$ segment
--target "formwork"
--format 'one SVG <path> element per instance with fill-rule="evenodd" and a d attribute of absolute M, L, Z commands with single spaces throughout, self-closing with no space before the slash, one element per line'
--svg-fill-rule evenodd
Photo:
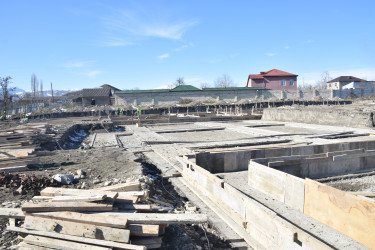
<path fill-rule="evenodd" d="M 360 243 L 359 248 L 375 248 L 375 239 L 373 235 L 375 228 L 375 204 L 372 200 L 346 192 L 316 181 L 319 178 L 363 172 L 374 170 L 375 166 L 375 141 L 352 141 L 352 142 L 317 145 L 289 146 L 231 151 L 211 152 L 204 152 L 178 157 L 183 169 L 182 174 L 188 185 L 199 193 L 202 199 L 208 199 L 220 207 L 220 211 L 215 211 L 218 215 L 222 214 L 222 218 L 229 216 L 231 220 L 228 224 L 251 246 L 258 249 L 333 249 L 338 248 L 334 241 L 327 240 L 318 233 L 306 226 L 305 220 L 313 219 L 350 238 Z M 284 206 L 284 211 L 280 210 L 278 206 Z"/>

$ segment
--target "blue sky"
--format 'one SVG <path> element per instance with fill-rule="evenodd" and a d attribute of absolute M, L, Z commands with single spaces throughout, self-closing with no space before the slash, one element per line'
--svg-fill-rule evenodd
<path fill-rule="evenodd" d="M 183 77 L 187 83 L 199 86 L 201 82 L 212 83 L 219 77 L 226 73 L 239 86 L 245 86 L 248 75 L 275 68 L 297 74 L 299 84 L 316 82 L 322 72 L 328 71 L 333 78 L 342 75 L 352 75 L 375 81 L 375 17 L 373 13 L 375 1 L 348 0 L 316 1 L 234 1 L 215 0 L 209 1 L 145 1 L 45 0 L 17 0 L 7 1 L 0 1 L 1 16 L 0 27 L 0 76 L 12 76 L 14 86 L 29 90 L 31 74 L 35 73 L 39 80 L 43 80 L 45 90 L 52 81 L 55 89 L 75 89 L 95 87 L 105 83 L 113 85 L 121 89 L 142 89 L 163 87 L 171 84 L 179 77 Z"/>

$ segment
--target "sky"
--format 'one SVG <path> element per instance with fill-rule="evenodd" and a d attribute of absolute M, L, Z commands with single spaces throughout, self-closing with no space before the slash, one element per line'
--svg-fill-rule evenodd
<path fill-rule="evenodd" d="M 323 72 L 328 71 L 331 77 L 351 75 L 368 80 L 375 80 L 375 4 L 373 0 L 278 1 L 228 0 L 185 1 L 103 0 L 1 0 L 0 37 L 0 77 L 12 76 L 12 86 L 27 90 L 31 88 L 30 78 L 34 73 L 47 91 L 52 81 L 54 89 L 77 89 L 98 87 L 103 84 L 109 84 L 121 89 L 146 89 L 167 87 L 181 77 L 189 84 L 199 87 L 202 83 L 211 84 L 226 73 L 238 86 L 246 86 L 248 75 L 270 70 L 275 68 L 299 75 L 298 84 L 315 84 Z"/>

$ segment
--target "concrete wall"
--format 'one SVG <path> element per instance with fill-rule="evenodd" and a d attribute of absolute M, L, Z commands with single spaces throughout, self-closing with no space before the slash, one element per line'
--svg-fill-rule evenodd
<path fill-rule="evenodd" d="M 359 149 L 370 150 L 375 150 L 375 141 L 359 141 L 357 142 L 339 143 L 320 145 L 297 146 L 293 147 L 263 149 L 243 150 L 223 152 L 203 152 L 195 155 L 196 164 L 212 173 L 234 172 L 248 169 L 248 162 L 252 159 L 293 156 L 302 156 L 322 154 L 329 152 L 346 151 Z"/>
<path fill-rule="evenodd" d="M 109 105 L 110 103 L 110 98 L 108 97 L 83 97 L 82 100 L 82 105 L 85 106 L 90 106 L 91 104 L 91 100 L 94 99 L 95 101 L 95 105 L 101 106 L 99 105 Z"/>
<path fill-rule="evenodd" d="M 367 111 L 341 109 L 337 108 L 333 109 L 329 106 L 309 107 L 291 107 L 269 108 L 263 110 L 262 120 L 273 121 L 295 122 L 304 123 L 314 124 L 335 125 L 364 128 L 373 127 L 375 122 L 373 112 Z"/>

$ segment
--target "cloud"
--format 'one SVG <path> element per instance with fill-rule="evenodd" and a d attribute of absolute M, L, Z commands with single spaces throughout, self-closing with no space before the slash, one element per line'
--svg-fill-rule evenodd
<path fill-rule="evenodd" d="M 115 47 L 128 46 L 133 45 L 135 44 L 131 42 L 127 42 L 121 39 L 110 39 L 106 41 L 101 43 L 102 46 L 109 47 Z"/>
<path fill-rule="evenodd" d="M 166 53 L 158 56 L 156 57 L 161 60 L 165 59 L 169 57 L 169 55 L 170 54 Z"/>
<path fill-rule="evenodd" d="M 173 50 L 176 52 L 178 52 L 190 47 L 193 47 L 195 45 L 192 43 L 188 43 L 190 44 L 186 44 L 179 47 Z"/>
<path fill-rule="evenodd" d="M 284 49 L 289 49 L 291 47 L 287 45 L 285 47 L 284 45 Z"/>
<path fill-rule="evenodd" d="M 82 73 L 80 74 L 86 76 L 93 78 L 94 78 L 99 75 L 102 74 L 103 74 L 103 72 L 99 70 L 93 70 L 95 71 L 90 71 Z"/>
<path fill-rule="evenodd" d="M 305 42 L 307 43 L 314 43 L 315 41 L 311 39 L 310 39 Z"/>
<path fill-rule="evenodd" d="M 80 68 L 85 67 L 92 63 L 94 61 L 74 61 L 76 62 L 71 61 L 66 63 L 62 66 L 64 67 L 67 68 Z"/>
<path fill-rule="evenodd" d="M 197 20 L 181 20 L 180 17 L 172 18 L 161 11 L 160 13 L 150 6 L 148 9 L 140 8 L 132 8 L 125 10 L 115 10 L 112 15 L 103 19 L 105 27 L 110 30 L 119 34 L 140 37 L 156 37 L 177 40 L 181 39 L 184 33 L 193 25 L 197 24 Z"/>
<path fill-rule="evenodd" d="M 155 88 L 156 89 L 167 89 L 171 87 L 167 85 L 166 85 L 162 85 Z"/>
<path fill-rule="evenodd" d="M 270 53 L 266 53 L 267 56 L 272 57 L 277 55 L 279 53 L 274 53 L 268 52 Z"/>

